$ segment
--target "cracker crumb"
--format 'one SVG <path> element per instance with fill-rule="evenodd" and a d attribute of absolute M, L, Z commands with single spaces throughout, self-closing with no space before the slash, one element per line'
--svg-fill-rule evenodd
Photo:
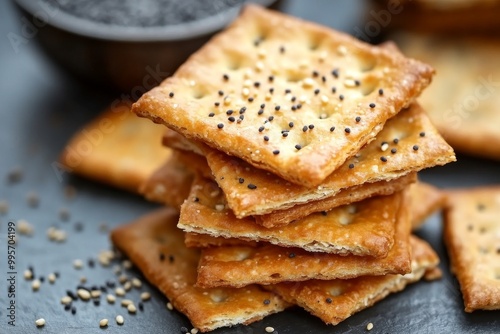
<path fill-rule="evenodd" d="M 372 330 L 374 326 L 373 323 L 372 324 L 371 322 L 367 324 L 366 328 L 368 331 Z"/>

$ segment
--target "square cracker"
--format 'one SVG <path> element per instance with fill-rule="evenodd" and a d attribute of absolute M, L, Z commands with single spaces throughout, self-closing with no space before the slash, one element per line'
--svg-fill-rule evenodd
<path fill-rule="evenodd" d="M 205 159 L 195 154 L 183 151 L 173 150 L 172 154 L 163 165 L 152 174 L 139 188 L 139 193 L 143 195 L 148 200 L 161 203 L 172 206 L 176 208 L 180 207 L 189 194 L 195 173 L 201 173 L 206 176 L 210 173 Z"/>
<path fill-rule="evenodd" d="M 374 197 L 360 202 L 336 208 L 328 212 L 316 213 L 283 227 L 266 228 L 255 223 L 255 219 L 249 218 L 237 219 L 227 207 L 223 193 L 214 181 L 200 177 L 195 179 L 190 196 L 181 207 L 181 212 L 178 227 L 185 231 L 211 235 L 216 237 L 235 238 L 258 241 L 266 241 L 284 247 L 297 247 L 313 252 L 320 252 L 342 254 L 351 254 L 363 256 L 385 257 L 394 243 L 395 223 L 398 217 L 398 209 L 402 200 L 402 194 L 398 193 L 387 196 Z"/>
<path fill-rule="evenodd" d="M 110 107 L 95 119 L 77 132 L 66 145 L 59 159 L 63 169 L 91 179 L 133 192 L 137 192 L 139 186 L 149 178 L 153 173 L 171 154 L 171 150 L 162 146 L 161 141 L 164 128 L 138 117 L 130 111 L 130 107 L 124 106 L 119 108 Z"/>
<path fill-rule="evenodd" d="M 500 52 L 500 41 L 496 38 L 469 38 L 419 34 L 401 34 L 395 36 L 404 52 L 411 55 L 431 62 L 439 72 L 432 85 L 431 89 L 423 93 L 419 101 L 428 112 L 429 116 L 448 143 L 457 150 L 472 155 L 500 160 L 500 114 L 499 110 L 500 100 L 499 88 L 500 68 L 497 63 Z"/>
<path fill-rule="evenodd" d="M 195 286 L 199 254 L 197 250 L 186 248 L 183 243 L 184 237 L 182 232 L 175 226 L 178 219 L 178 213 L 173 209 L 162 209 L 143 217 L 132 223 L 121 226 L 112 231 L 111 238 L 114 244 L 129 257 L 134 264 L 138 267 L 149 282 L 155 286 L 169 298 L 174 307 L 186 315 L 195 327 L 204 332 L 220 327 L 251 323 L 271 314 L 284 310 L 289 305 L 272 292 L 264 291 L 258 286 L 254 285 L 239 289 L 230 288 L 204 289 Z"/>
<path fill-rule="evenodd" d="M 297 304 L 326 323 L 335 325 L 346 319 L 355 313 L 373 305 L 391 293 L 403 290 L 407 284 L 419 281 L 428 271 L 432 272 L 439 262 L 438 256 L 426 242 L 412 235 L 411 242 L 413 256 L 410 274 L 402 275 L 367 276 L 346 280 L 332 280 L 326 281 L 314 280 L 295 283 L 289 282 L 268 286 L 271 290 L 281 295 L 286 300 Z"/>
<path fill-rule="evenodd" d="M 379 133 L 374 141 L 367 145 L 335 171 L 319 186 L 315 188 L 308 188 L 295 185 L 268 172 L 256 168 L 238 158 L 232 157 L 216 150 L 205 148 L 205 153 L 208 163 L 217 182 L 226 195 L 229 206 L 238 218 L 253 215 L 263 215 L 274 211 L 287 209 L 300 210 L 292 207 L 316 200 L 332 197 L 344 189 L 362 184 L 394 179 L 419 170 L 437 165 L 442 165 L 456 160 L 453 150 L 443 139 L 436 130 L 422 108 L 415 102 L 409 109 L 401 111 L 398 115 L 387 122 L 383 130 Z M 249 189 L 249 184 L 256 186 Z M 387 161 L 382 161 L 382 157 Z"/>
<path fill-rule="evenodd" d="M 448 199 L 445 210 L 444 238 L 450 258 L 451 268 L 459 281 L 464 301 L 466 313 L 481 309 L 489 310 L 500 309 L 500 186 L 478 188 L 450 191 L 447 195 Z"/>
<path fill-rule="evenodd" d="M 203 249 L 198 270 L 198 285 L 204 287 L 227 286 L 241 287 L 256 282 L 260 284 L 272 284 L 287 281 L 301 281 L 313 279 L 329 280 L 338 278 L 345 279 L 368 275 L 405 274 L 411 271 L 410 261 L 411 263 L 409 240 L 410 235 L 409 204 L 400 206 L 394 245 L 385 258 L 376 258 L 369 256 L 342 255 L 322 253 L 313 253 L 295 248 L 285 248 L 265 243 L 258 247 L 243 246 L 223 247 L 215 247 Z"/>
<path fill-rule="evenodd" d="M 268 228 L 286 225 L 295 220 L 300 219 L 316 212 L 327 211 L 339 206 L 356 202 L 378 195 L 389 195 L 395 192 L 403 190 L 406 186 L 416 181 L 416 173 L 411 173 L 396 179 L 363 184 L 346 188 L 341 190 L 334 196 L 294 206 L 285 210 L 279 210 L 263 215 L 257 215 L 253 216 L 257 224 L 261 225 Z M 175 150 L 184 150 L 187 152 L 197 152 L 196 154 L 203 155 L 199 147 L 188 140 L 180 134 L 172 130 L 167 130 L 164 135 L 163 140 L 163 144 Z M 208 170 L 204 170 L 203 173 L 209 179 L 211 171 L 208 165 L 204 164 Z M 230 168 L 226 177 L 237 177 L 229 175 L 232 171 Z"/>
<path fill-rule="evenodd" d="M 429 66 L 382 47 L 372 46 L 340 32 L 260 7 L 248 5 L 230 27 L 220 33 L 193 55 L 177 71 L 173 77 L 168 78 L 158 87 L 143 95 L 133 107 L 133 111 L 142 116 L 147 117 L 231 155 L 237 156 L 257 167 L 270 171 L 291 182 L 309 187 L 318 185 L 381 130 L 385 121 L 410 104 L 431 81 L 434 70 Z"/>

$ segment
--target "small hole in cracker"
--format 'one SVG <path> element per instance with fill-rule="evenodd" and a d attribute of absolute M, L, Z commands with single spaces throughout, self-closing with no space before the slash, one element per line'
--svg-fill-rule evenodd
<path fill-rule="evenodd" d="M 276 279 L 277 279 L 281 278 L 281 274 L 277 273 L 272 274 L 270 277 Z"/>
<path fill-rule="evenodd" d="M 227 294 L 220 290 L 217 290 L 210 293 L 210 297 L 213 302 L 218 303 L 224 302 L 228 298 Z"/>
<path fill-rule="evenodd" d="M 341 286 L 334 286 L 330 288 L 328 292 L 331 296 L 335 297 L 340 296 L 343 292 L 343 288 L 342 290 Z"/>

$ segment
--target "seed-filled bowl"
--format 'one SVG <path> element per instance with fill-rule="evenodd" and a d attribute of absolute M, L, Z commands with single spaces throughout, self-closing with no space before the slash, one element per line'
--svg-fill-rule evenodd
<path fill-rule="evenodd" d="M 70 72 L 95 84 L 128 93 L 133 98 L 137 98 L 144 92 L 157 85 L 166 77 L 172 74 L 185 59 L 202 45 L 216 32 L 223 28 L 236 17 L 245 0 L 81 0 L 77 1 L 59 0 L 14 0 L 24 17 L 22 31 L 29 36 L 23 36 L 26 40 L 33 39 L 37 40 L 50 57 Z M 277 0 L 253 0 L 252 2 L 265 6 L 277 5 Z"/>

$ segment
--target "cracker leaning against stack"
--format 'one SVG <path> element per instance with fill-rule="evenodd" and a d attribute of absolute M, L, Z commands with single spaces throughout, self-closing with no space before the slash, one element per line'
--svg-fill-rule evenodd
<path fill-rule="evenodd" d="M 169 127 L 163 141 L 192 172 L 180 182 L 193 182 L 178 216 L 172 209 L 164 209 L 133 224 L 117 228 L 112 234 L 113 241 L 171 301 L 201 331 L 255 321 L 293 304 L 299 305 L 329 324 L 336 324 L 379 300 L 434 271 L 440 260 L 427 243 L 411 235 L 413 204 L 409 188 L 419 170 L 455 161 L 453 150 L 439 135 L 415 99 L 430 82 L 434 71 L 430 66 L 405 57 L 391 46 L 371 46 L 324 27 L 254 6 L 247 6 L 236 21 L 197 52 L 170 78 L 143 96 L 133 107 L 133 112 Z M 146 196 L 163 201 L 155 187 L 174 164 L 169 160 L 141 189 Z M 179 201 L 165 194 L 164 201 L 176 205 Z M 174 229 L 174 223 L 187 233 Z"/>

